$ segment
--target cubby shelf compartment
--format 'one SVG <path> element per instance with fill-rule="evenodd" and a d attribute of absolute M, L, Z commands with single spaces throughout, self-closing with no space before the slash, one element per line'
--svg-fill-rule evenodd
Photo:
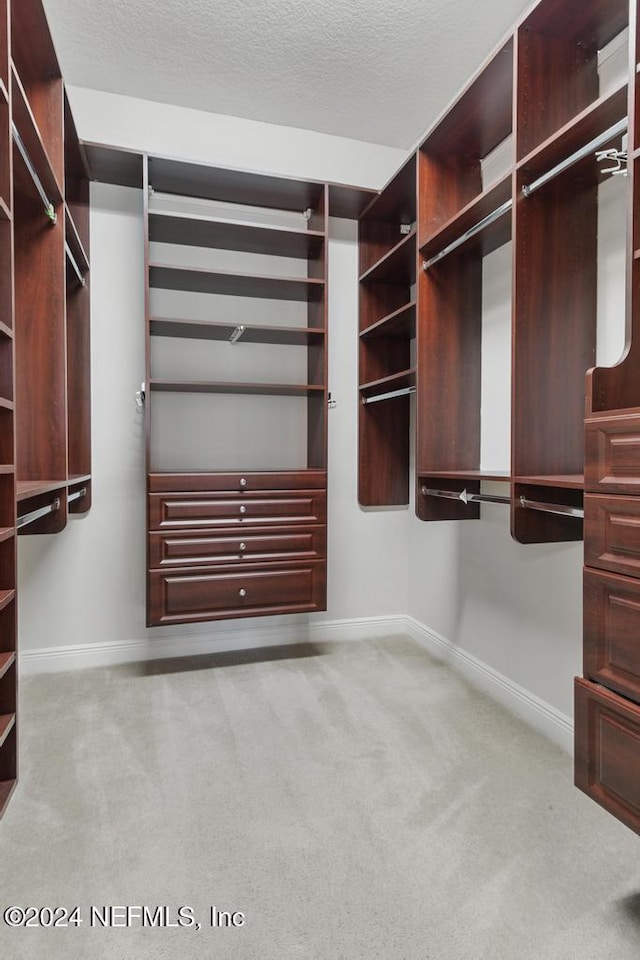
<path fill-rule="evenodd" d="M 14 713 L 0 715 L 0 747 L 2 747 L 10 733 L 14 727 L 16 718 Z"/>
<path fill-rule="evenodd" d="M 601 98 L 591 104 L 516 164 L 518 170 L 523 169 L 526 173 L 527 180 L 532 181 L 566 159 L 626 117 L 627 107 L 628 84 L 624 84 L 607 97 Z"/>
<path fill-rule="evenodd" d="M 469 251 L 472 247 L 484 256 L 506 243 L 511 237 L 511 212 L 512 178 L 510 174 L 483 192 L 435 232 L 428 236 L 420 248 L 421 254 L 425 262 L 425 268 L 429 267 L 455 249 L 460 252 Z"/>
<path fill-rule="evenodd" d="M 364 273 L 360 276 L 360 282 L 393 283 L 411 284 L 415 282 L 416 268 L 415 245 L 416 230 L 412 228 L 395 246 Z"/>
<path fill-rule="evenodd" d="M 150 380 L 150 390 L 160 392 L 185 393 L 218 393 L 256 395 L 294 396 L 305 396 L 322 395 L 325 387 L 306 384 L 263 383 L 211 381 Z"/>
<path fill-rule="evenodd" d="M 197 268 L 184 268 L 155 263 L 151 263 L 149 269 L 149 282 L 151 288 L 166 289 L 188 292 L 248 297 L 277 300 L 308 302 L 316 301 L 322 296 L 325 286 L 324 280 L 307 278 L 291 278 L 232 273 L 225 271 L 214 271 Z"/>
<path fill-rule="evenodd" d="M 149 241 L 171 244 L 179 244 L 285 257 L 306 259 L 316 254 L 324 240 L 324 233 L 314 230 L 303 230 L 290 227 L 276 227 L 265 224 L 200 215 L 160 211 L 149 211 Z"/>
<path fill-rule="evenodd" d="M 0 679 L 2 678 L 16 661 L 16 655 L 15 651 L 0 653 Z"/>
<path fill-rule="evenodd" d="M 162 337 L 228 341 L 240 327 L 236 324 L 155 317 L 150 317 L 150 335 Z M 319 328 L 266 325 L 257 325 L 243 324 L 241 334 L 238 338 L 241 342 L 269 344 L 302 345 L 321 344 L 324 337 L 324 330 Z"/>
<path fill-rule="evenodd" d="M 30 106 L 22 83 L 13 63 L 11 67 L 13 94 L 12 100 L 13 122 L 36 172 L 51 203 L 55 206 L 61 203 L 63 194 L 55 173 L 41 134 Z"/>
<path fill-rule="evenodd" d="M 416 313 L 416 302 L 413 300 L 367 327 L 360 334 L 360 339 L 371 339 L 379 337 L 391 337 L 405 339 L 412 339 L 415 335 Z"/>
<path fill-rule="evenodd" d="M 411 368 L 360 385 L 359 389 L 361 394 L 368 398 L 374 393 L 382 393 L 388 391 L 398 390 L 415 386 L 416 378 L 416 373 L 415 368 Z"/>

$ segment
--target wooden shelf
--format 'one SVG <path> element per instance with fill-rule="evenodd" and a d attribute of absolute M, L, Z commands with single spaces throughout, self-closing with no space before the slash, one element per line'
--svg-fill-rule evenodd
<path fill-rule="evenodd" d="M 16 500 L 21 501 L 31 499 L 44 494 L 58 490 L 64 490 L 67 485 L 66 480 L 31 480 L 29 481 L 17 481 L 16 486 Z"/>
<path fill-rule="evenodd" d="M 179 338 L 228 341 L 238 325 L 229 323 L 197 321 L 156 317 L 151 317 L 149 322 L 151 336 Z M 243 334 L 237 343 L 251 343 L 297 345 L 309 345 L 315 343 L 321 343 L 324 337 L 324 330 L 316 328 L 257 325 L 245 325 Z"/>
<path fill-rule="evenodd" d="M 9 603 L 15 599 L 15 590 L 11 589 L 12 590 L 0 590 L 0 611 L 7 607 Z"/>
<path fill-rule="evenodd" d="M 394 337 L 412 339 L 416 334 L 416 301 L 411 302 L 396 310 L 369 326 L 359 334 L 361 339 L 370 339 L 378 337 Z"/>
<path fill-rule="evenodd" d="M 564 474 L 562 475 L 513 476 L 513 481 L 518 484 L 573 489 L 580 490 L 584 488 L 584 474 Z"/>
<path fill-rule="evenodd" d="M 9 94 L 6 86 L 3 79 L 0 77 L 0 95 L 6 102 L 8 106 L 9 103 Z"/>
<path fill-rule="evenodd" d="M 17 785 L 17 781 L 14 779 L 12 780 L 0 781 L 0 817 L 1 817 Z"/>
<path fill-rule="evenodd" d="M 15 534 L 15 528 L 11 527 L 7 527 L 5 528 L 0 528 L 0 543 L 4 542 L 9 539 L 11 539 Z"/>
<path fill-rule="evenodd" d="M 149 281 L 152 288 L 168 289 L 181 291 L 291 301 L 309 302 L 319 299 L 322 295 L 325 285 L 323 280 L 306 278 L 285 278 L 232 273 L 225 271 L 213 271 L 197 268 L 184 268 L 161 264 L 151 263 L 149 269 Z"/>
<path fill-rule="evenodd" d="M 182 244 L 293 258 L 306 259 L 318 252 L 325 238 L 323 232 L 298 229 L 198 215 L 159 211 L 149 213 L 149 241 L 173 244 Z"/>
<path fill-rule="evenodd" d="M 628 87 L 626 83 L 606 97 L 598 99 L 538 146 L 516 164 L 517 169 L 526 171 L 526 178 L 529 183 L 568 157 L 626 116 Z"/>
<path fill-rule="evenodd" d="M 361 393 L 373 391 L 381 391 L 400 389 L 407 387 L 414 386 L 416 381 L 416 373 L 415 368 L 412 368 L 360 385 L 359 389 Z"/>
<path fill-rule="evenodd" d="M 5 323 L 0 321 L 0 337 L 4 337 L 8 339 L 13 339 L 13 332 L 11 328 Z"/>
<path fill-rule="evenodd" d="M 2 678 L 16 661 L 16 653 L 13 651 L 10 652 L 0 653 L 0 679 Z"/>
<path fill-rule="evenodd" d="M 2 747 L 12 729 L 14 728 L 16 718 L 14 713 L 9 713 L 11 714 L 0 715 L 0 747 Z"/>
<path fill-rule="evenodd" d="M 0 475 L 7 475 L 15 473 L 15 466 L 12 464 L 0 464 Z"/>
<path fill-rule="evenodd" d="M 12 219 L 12 215 L 10 210 L 7 204 L 4 199 L 0 196 L 0 218 L 10 222 Z"/>
<path fill-rule="evenodd" d="M 434 479 L 446 479 L 466 481 L 483 481 L 510 482 L 511 476 L 509 472 L 477 470 L 473 470 L 457 471 L 453 470 L 451 471 L 420 471 L 419 475 L 421 479 L 429 478 Z"/>
<path fill-rule="evenodd" d="M 433 233 L 426 237 L 420 248 L 421 255 L 426 261 L 438 254 L 503 205 L 512 197 L 512 178 L 509 174 L 491 186 Z M 511 212 L 507 211 L 479 233 L 460 244 L 458 251 L 468 251 L 472 245 L 479 248 L 483 257 L 510 240 L 511 234 Z"/>
<path fill-rule="evenodd" d="M 360 282 L 375 282 L 405 284 L 411 284 L 415 282 L 416 274 L 416 259 L 415 244 L 416 230 L 414 228 L 405 236 L 387 253 L 365 272 L 360 277 Z"/>
<path fill-rule="evenodd" d="M 151 391 L 178 393 L 220 393 L 254 395 L 303 396 L 322 395 L 325 387 L 305 384 L 266 383 L 206 381 L 150 380 L 150 387 Z"/>
<path fill-rule="evenodd" d="M 8 399 L 0 397 L 0 409 L 11 411 L 15 410 L 14 409 L 14 403 Z"/>
<path fill-rule="evenodd" d="M 88 474 L 78 475 L 74 474 L 69 476 L 67 486 L 69 487 L 77 485 L 83 483 L 91 481 L 92 477 L 92 474 Z"/>
<path fill-rule="evenodd" d="M 61 204 L 63 195 L 36 121 L 30 106 L 23 86 L 14 64 L 12 62 L 11 67 L 13 94 L 13 119 L 22 140 L 33 165 L 51 202 L 55 205 Z"/>

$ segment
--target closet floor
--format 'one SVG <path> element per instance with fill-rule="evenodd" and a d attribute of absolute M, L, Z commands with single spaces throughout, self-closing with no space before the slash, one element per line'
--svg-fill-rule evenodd
<path fill-rule="evenodd" d="M 572 760 L 403 637 L 297 648 L 278 654 L 262 651 L 26 678 L 22 684 L 21 783 L 0 827 L 0 883 L 2 906 L 79 908 L 79 927 L 11 930 L 0 916 L 0 955 L 7 958 L 146 960 L 206 958 L 242 960 L 541 960 L 637 960 L 640 949 L 640 867 L 637 838 L 572 787 Z M 211 926 L 211 908 L 245 915 L 242 927 Z M 149 921 L 176 923 L 179 908 L 189 906 L 201 927 L 150 926 Z M 126 906 L 149 907 L 148 915 L 112 910 Z"/>

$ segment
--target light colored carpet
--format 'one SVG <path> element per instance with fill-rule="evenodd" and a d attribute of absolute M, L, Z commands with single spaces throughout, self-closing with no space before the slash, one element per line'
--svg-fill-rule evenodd
<path fill-rule="evenodd" d="M 22 687 L 22 782 L 0 827 L 0 887 L 3 906 L 82 906 L 81 928 L 11 930 L 0 920 L 0 957 L 78 960 L 298 960 L 637 960 L 640 955 L 640 840 L 573 788 L 570 759 L 404 638 L 296 650 L 285 659 L 222 656 L 26 679 Z M 191 906 L 203 929 L 91 928 L 89 907 L 108 904 L 157 906 Z M 208 927 L 210 905 L 245 913 L 245 925 L 235 930 Z"/>

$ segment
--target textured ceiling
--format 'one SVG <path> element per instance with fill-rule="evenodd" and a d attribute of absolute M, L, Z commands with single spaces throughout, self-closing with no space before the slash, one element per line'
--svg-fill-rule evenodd
<path fill-rule="evenodd" d="M 313 130 L 403 148 L 411 146 L 528 5 L 526 0 L 294 0 L 113 0 L 44 0 L 63 74 L 69 84 L 235 116 Z"/>

